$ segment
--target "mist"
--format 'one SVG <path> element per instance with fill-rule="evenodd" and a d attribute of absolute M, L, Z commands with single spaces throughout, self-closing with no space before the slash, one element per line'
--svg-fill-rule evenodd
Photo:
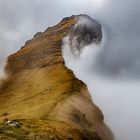
<path fill-rule="evenodd" d="M 139 106 L 139 102 L 140 94 L 139 96 L 140 88 L 140 80 L 138 81 L 125 79 L 123 78 L 105 77 L 97 73 L 97 69 L 93 67 L 93 64 L 95 64 L 98 58 L 98 56 L 102 50 L 101 45 L 94 44 L 94 43 L 84 47 L 80 56 L 75 56 L 71 50 L 68 42 L 68 37 L 65 37 L 63 43 L 64 41 L 63 50 L 63 55 L 65 62 L 66 66 L 72 70 L 76 76 L 78 78 L 86 83 L 88 87 L 88 89 L 92 97 L 93 101 L 102 111 L 104 115 L 105 119 L 105 123 L 107 123 L 113 132 L 116 140 L 139 140 L 140 136 L 139 131 L 140 127 L 139 123 L 140 113 Z"/>
<path fill-rule="evenodd" d="M 3 60 L 0 64 L 0 87 L 1 87 L 4 81 L 8 76 L 8 75 L 5 71 L 4 69 L 7 62 L 7 59 Z"/>

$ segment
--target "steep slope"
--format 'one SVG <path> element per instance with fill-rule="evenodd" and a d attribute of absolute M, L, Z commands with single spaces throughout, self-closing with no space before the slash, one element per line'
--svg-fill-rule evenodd
<path fill-rule="evenodd" d="M 1 123 L 0 128 L 0 138 L 7 139 L 56 139 L 93 140 L 112 140 L 112 134 L 103 121 L 103 116 L 101 112 L 98 107 L 94 105 L 90 96 L 88 92 L 87 87 L 84 83 L 75 77 L 72 71 L 65 67 L 61 48 L 62 40 L 68 33 L 72 41 L 73 39 L 73 34 L 76 35 L 77 42 L 75 45 L 71 40 L 72 51 L 75 46 L 79 51 L 82 46 L 83 42 L 88 44 L 94 41 L 100 42 L 102 36 L 101 33 L 101 29 L 100 25 L 95 27 L 90 30 L 91 28 L 84 26 L 76 26 L 80 18 L 90 18 L 84 15 L 80 15 L 78 16 L 73 16 L 68 18 L 64 18 L 59 24 L 53 27 L 49 27 L 45 32 L 41 33 L 37 33 L 32 40 L 27 41 L 23 47 L 17 52 L 9 57 L 6 67 L 6 71 L 9 76 L 1 88 L 0 93 L 0 111 L 1 115 L 0 119 L 2 122 L 4 118 L 15 119 L 21 123 L 22 123 L 22 127 L 18 129 L 5 128 Z M 92 20 L 93 22 L 97 24 L 96 21 Z M 11 132 L 9 135 L 9 131 Z"/>

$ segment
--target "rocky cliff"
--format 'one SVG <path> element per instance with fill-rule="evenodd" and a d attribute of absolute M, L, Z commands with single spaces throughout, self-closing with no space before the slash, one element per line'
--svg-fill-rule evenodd
<path fill-rule="evenodd" d="M 65 66 L 61 47 L 63 38 L 68 35 L 70 36 L 71 49 L 74 53 L 76 47 L 80 51 L 83 46 L 92 42 L 100 42 L 102 37 L 101 26 L 95 21 L 84 15 L 80 15 L 78 16 L 73 16 L 68 18 L 64 18 L 60 23 L 53 27 L 49 27 L 46 31 L 42 33 L 40 32 L 35 35 L 32 40 L 27 41 L 23 47 L 20 50 L 8 57 L 8 61 L 5 69 L 8 75 L 8 79 L 4 83 L 0 90 L 0 122 L 0 139 L 11 140 L 21 139 L 50 140 L 109 140 L 113 139 L 110 131 L 103 121 L 103 116 L 99 108 L 93 103 L 89 93 L 87 87 L 83 82 L 76 78 L 72 71 Z M 20 128 L 14 128 L 6 127 L 2 122 L 4 118 L 18 121 L 21 126 Z M 86 26 L 86 19 L 90 19 L 90 26 Z M 85 24 L 79 24 L 81 17 Z M 77 43 L 72 43 L 74 38 Z"/>

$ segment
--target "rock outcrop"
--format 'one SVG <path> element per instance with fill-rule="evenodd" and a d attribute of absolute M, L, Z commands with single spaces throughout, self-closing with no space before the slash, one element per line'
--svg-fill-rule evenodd
<path fill-rule="evenodd" d="M 109 140 L 113 139 L 110 131 L 103 121 L 103 116 L 99 108 L 95 105 L 93 103 L 89 93 L 87 87 L 83 82 L 76 78 L 72 71 L 65 66 L 61 47 L 63 38 L 69 34 L 72 39 L 72 34 L 76 34 L 78 40 L 77 47 L 81 47 L 79 42 L 81 41 L 87 44 L 91 43 L 93 41 L 97 42 L 101 41 L 102 36 L 101 31 L 101 26 L 95 21 L 90 19 L 94 24 L 99 25 L 95 27 L 77 26 L 78 18 L 83 17 L 90 18 L 84 15 L 74 16 L 68 18 L 64 18 L 60 23 L 53 27 L 49 27 L 46 31 L 42 33 L 40 32 L 36 34 L 32 40 L 27 41 L 23 47 L 20 50 L 8 57 L 8 61 L 5 69 L 8 74 L 8 78 L 3 85 L 0 90 L 0 108 L 1 118 L 0 116 L 1 123 L 4 118 L 13 119 L 17 121 L 21 126 L 18 130 L 14 128 L 7 128 L 0 123 L 0 137 L 7 140 L 16 139 L 26 139 L 57 140 Z M 7 115 L 1 115 L 5 113 Z"/>

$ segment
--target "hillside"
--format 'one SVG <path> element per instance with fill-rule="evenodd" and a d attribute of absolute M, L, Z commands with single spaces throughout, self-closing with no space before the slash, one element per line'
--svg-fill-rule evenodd
<path fill-rule="evenodd" d="M 73 39 L 73 34 L 78 36 L 78 45 L 71 42 L 72 50 L 76 46 L 80 51 L 81 45 L 81 39 L 84 44 L 88 44 L 93 41 L 100 42 L 102 37 L 100 24 L 97 29 L 95 26 L 92 31 L 87 27 L 74 28 L 77 23 L 79 18 L 82 17 L 86 20 L 87 16 L 83 15 L 78 16 L 72 16 L 64 19 L 54 27 L 49 27 L 44 33 L 38 32 L 31 40 L 27 41 L 23 47 L 18 51 L 8 57 L 8 61 L 5 69 L 8 75 L 7 79 L 4 83 L 0 90 L 0 115 L 1 113 L 0 122 L 1 120 L 0 129 L 0 138 L 7 140 L 23 139 L 48 140 L 109 140 L 113 139 L 110 131 L 103 121 L 103 117 L 102 113 L 98 107 L 93 103 L 89 93 L 87 87 L 83 82 L 76 78 L 72 71 L 68 69 L 65 65 L 64 60 L 62 55 L 62 51 L 61 47 L 63 38 L 68 35 Z M 4 126 L 2 122 L 4 118 L 7 118 L 16 120 L 21 124 L 21 128 L 8 128 Z"/>

